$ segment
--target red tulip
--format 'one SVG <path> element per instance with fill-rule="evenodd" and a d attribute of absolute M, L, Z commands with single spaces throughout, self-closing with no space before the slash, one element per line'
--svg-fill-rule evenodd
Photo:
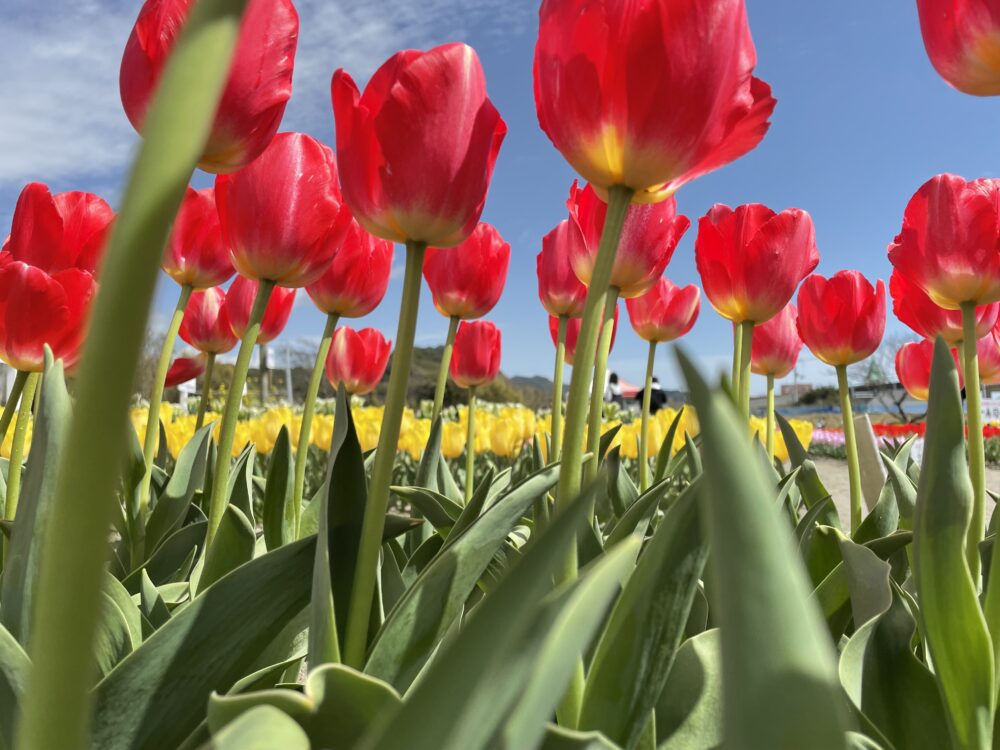
<path fill-rule="evenodd" d="M 95 274 L 114 213 L 106 203 L 94 194 L 75 192 L 51 195 L 47 186 L 32 182 L 23 189 L 15 208 L 11 231 L 0 253 L 0 357 L 14 368 L 26 371 L 41 371 L 44 366 L 44 346 L 48 343 L 56 359 L 62 359 L 67 369 L 75 367 L 84 336 L 90 304 L 97 289 Z"/>
<path fill-rule="evenodd" d="M 751 371 L 759 375 L 772 375 L 777 379 L 783 378 L 795 368 L 803 343 L 797 330 L 797 313 L 794 303 L 789 303 L 775 316 L 766 322 L 754 328 L 753 334 L 751 360 Z"/>
<path fill-rule="evenodd" d="M 383 377 L 391 350 L 391 342 L 386 340 L 379 331 L 373 328 L 367 328 L 356 331 L 349 327 L 338 327 L 334 333 L 326 365 L 327 378 L 336 389 L 342 381 L 348 393 L 356 395 L 363 395 L 373 391 Z"/>
<path fill-rule="evenodd" d="M 241 339 L 246 332 L 251 312 L 258 288 L 258 282 L 238 274 L 227 292 L 224 304 L 225 311 L 229 318 L 233 332 Z M 278 337 L 288 322 L 294 304 L 296 293 L 295 289 L 276 287 L 273 291 L 269 300 L 261 324 L 256 344 L 266 344 Z"/>
<path fill-rule="evenodd" d="M 501 332 L 493 323 L 486 321 L 464 321 L 459 325 L 455 338 L 453 353 L 449 368 L 451 377 L 456 384 L 464 388 L 477 387 L 491 382 L 498 375 L 501 358 Z"/>
<path fill-rule="evenodd" d="M 539 297 L 544 308 L 551 316 L 582 317 L 587 288 L 576 276 L 571 267 L 570 258 L 577 252 L 583 252 L 583 237 L 576 223 L 569 220 L 564 220 L 543 238 L 541 251 L 536 258 Z"/>
<path fill-rule="evenodd" d="M 1000 180 L 980 179 L 969 182 L 952 174 L 941 174 L 929 180 L 912 197 L 905 210 L 902 230 L 888 250 L 889 258 L 894 267 L 925 291 L 935 303 L 948 309 L 959 309 L 962 303 L 971 302 L 981 306 L 1000 301 Z"/>
<path fill-rule="evenodd" d="M 306 291 L 316 306 L 324 313 L 347 318 L 363 317 L 375 309 L 384 297 L 392 270 L 393 246 L 391 242 L 374 237 L 367 232 L 353 218 L 348 222 L 339 222 L 339 229 L 334 242 L 336 253 L 333 260 L 319 279 L 306 287 Z"/>
<path fill-rule="evenodd" d="M 342 68 L 333 75 L 332 94 L 338 158 L 344 197 L 358 221 L 372 234 L 397 242 L 414 241 L 437 247 L 450 247 L 459 244 L 474 231 L 482 211 L 496 157 L 507 127 L 487 96 L 483 70 L 472 47 L 453 42 L 425 52 L 410 50 L 397 53 L 377 70 L 361 95 L 352 79 Z"/>
<path fill-rule="evenodd" d="M 980 380 L 982 385 L 993 385 L 1000 384 L 1000 330 L 995 328 L 977 341 L 977 349 Z M 959 373 L 963 372 L 960 366 Z"/>
<path fill-rule="evenodd" d="M 351 219 L 341 200 L 334 157 L 330 149 L 309 136 L 299 133 L 281 133 L 276 136 L 262 155 L 247 167 L 232 175 L 221 175 L 216 178 L 216 197 L 223 234 L 231 249 L 234 263 L 239 273 L 250 278 L 272 281 L 283 287 L 301 287 L 316 281 L 328 268 L 337 249 L 336 237 Z"/>
<path fill-rule="evenodd" d="M 225 304 L 227 296 L 225 291 L 220 286 L 194 292 L 191 296 L 183 316 L 179 331 L 180 338 L 201 352 L 216 354 L 225 353 L 233 349 L 238 340 L 233 330 Z"/>
<path fill-rule="evenodd" d="M 798 312 L 797 327 L 801 339 L 816 357 L 828 364 L 835 366 L 854 364 L 868 357 L 878 348 L 884 332 L 886 317 L 885 287 L 880 279 L 874 288 L 859 272 L 844 270 L 827 279 L 818 274 L 811 275 L 803 283 L 798 296 Z"/>
<path fill-rule="evenodd" d="M 570 318 L 566 328 L 565 351 L 565 362 L 573 367 L 577 343 L 582 322 L 581 318 Z M 549 316 L 549 328 L 553 343 L 557 343 L 559 322 L 557 317 Z M 619 312 L 618 305 L 615 305 L 611 343 L 609 353 L 613 348 L 618 329 Z"/>
<path fill-rule="evenodd" d="M 929 396 L 931 372 L 933 362 L 934 340 L 924 339 L 918 342 L 910 342 L 903 344 L 897 352 L 895 359 L 896 372 L 900 382 L 908 393 L 914 398 L 921 401 L 927 401 Z M 956 349 L 950 349 L 959 374 L 960 384 L 962 380 L 962 368 L 958 362 L 958 357 Z"/>
<path fill-rule="evenodd" d="M 778 314 L 790 301 L 799 283 L 815 269 L 819 261 L 811 215 L 800 209 L 790 209 L 777 213 L 760 204 L 741 205 L 734 210 L 725 205 L 717 204 L 700 220 L 695 246 L 695 258 L 706 296 L 719 314 L 736 323 L 752 321 L 756 324 L 763 323 Z"/>
<path fill-rule="evenodd" d="M 164 387 L 171 388 L 194 379 L 203 374 L 206 368 L 206 356 L 203 354 L 193 357 L 178 357 L 171 364 L 165 378 Z"/>
<path fill-rule="evenodd" d="M 984 96 L 1000 94 L 1000 7 L 992 0 L 917 0 L 921 29 L 926 50 L 935 69 L 951 85 L 963 93 Z"/>
<path fill-rule="evenodd" d="M 679 287 L 665 277 L 661 277 L 653 287 L 643 295 L 626 300 L 626 305 L 632 327 L 641 338 L 649 342 L 663 343 L 677 339 L 689 332 L 697 319 L 700 307 L 700 289 L 694 285 Z"/>
<path fill-rule="evenodd" d="M 428 248 L 424 263 L 423 274 L 432 294 L 435 306 L 442 315 L 467 320 L 479 318 L 487 314 L 496 304 L 504 288 L 510 259 L 510 246 L 493 226 L 481 222 L 469 237 L 458 246 L 448 249 Z"/>
<path fill-rule="evenodd" d="M 208 172 L 219 173 L 235 171 L 251 162 L 263 152 L 277 131 L 291 92 L 293 66 L 299 27 L 298 15 L 291 0 L 250 0 L 245 11 L 229 74 L 217 111 L 214 123 L 199 166 Z M 145 0 L 125 49 L 120 70 L 120 93 L 125 112 L 133 126 L 140 132 L 156 86 L 194 0 Z"/>
<path fill-rule="evenodd" d="M 686 216 L 676 214 L 676 202 L 671 198 L 655 204 L 634 204 L 629 206 L 616 255 L 609 285 L 618 289 L 621 297 L 636 297 L 648 291 L 662 275 L 681 237 L 688 229 L 690 222 Z M 573 269 L 580 281 L 589 286 L 607 211 L 607 204 L 600 199 L 592 186 L 588 185 L 581 190 L 574 181 L 567 204 L 571 219 L 580 229 L 585 242 L 581 245 L 575 245 L 570 260 Z"/>
<path fill-rule="evenodd" d="M 897 318 L 921 336 L 932 340 L 938 336 L 942 336 L 950 346 L 955 346 L 964 340 L 961 312 L 954 310 L 948 310 L 939 306 L 916 284 L 900 273 L 899 269 L 894 269 L 890 277 L 889 290 L 893 303 L 893 311 Z M 996 324 L 1000 313 L 1000 302 L 976 307 L 976 338 L 980 339 L 988 334 Z"/>
<path fill-rule="evenodd" d="M 757 60 L 742 0 L 649 0 L 640 3 L 617 0 L 546 0 L 542 3 L 534 66 L 535 99 L 539 123 L 559 151 L 584 179 L 603 189 L 618 184 L 665 197 L 685 183 L 735 160 L 754 148 L 765 135 L 774 103 L 769 86 L 751 75 Z"/>
<path fill-rule="evenodd" d="M 229 249 L 223 237 L 213 189 L 195 190 L 188 187 L 173 227 L 161 265 L 164 271 L 180 285 L 188 285 L 196 289 L 206 289 L 224 283 L 234 275 L 235 271 Z"/>

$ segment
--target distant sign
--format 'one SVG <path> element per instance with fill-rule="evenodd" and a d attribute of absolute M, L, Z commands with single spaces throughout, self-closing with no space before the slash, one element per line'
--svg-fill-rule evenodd
<path fill-rule="evenodd" d="M 1000 422 L 1000 399 L 983 399 L 981 403 L 981 409 L 982 417 L 984 422 Z"/>
<path fill-rule="evenodd" d="M 180 393 L 190 395 L 197 393 L 197 387 L 196 380 L 192 379 L 178 385 L 177 388 Z M 1000 404 L 1000 400 L 996 403 Z"/>

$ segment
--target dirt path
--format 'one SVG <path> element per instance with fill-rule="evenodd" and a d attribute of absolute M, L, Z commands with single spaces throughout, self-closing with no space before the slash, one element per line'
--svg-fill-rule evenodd
<path fill-rule="evenodd" d="M 814 457 L 817 469 L 824 484 L 833 497 L 842 521 L 848 523 L 850 518 L 849 501 L 849 484 L 847 462 L 830 458 Z M 993 491 L 1000 489 L 1000 469 L 992 467 L 987 467 L 987 488 Z M 992 513 L 992 502 L 987 511 L 987 517 Z"/>

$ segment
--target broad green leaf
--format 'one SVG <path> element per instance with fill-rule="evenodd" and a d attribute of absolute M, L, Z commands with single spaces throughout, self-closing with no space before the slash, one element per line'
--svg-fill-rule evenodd
<path fill-rule="evenodd" d="M 972 513 L 972 491 L 965 454 L 965 429 L 958 376 L 947 346 L 939 339 L 936 343 L 931 377 L 926 436 L 914 520 L 914 571 L 921 609 L 922 627 L 945 705 L 954 746 L 964 748 L 990 748 L 992 741 L 995 684 L 992 646 L 965 555 L 966 536 Z"/>
<path fill-rule="evenodd" d="M 905 468 L 900 466 L 894 461 L 885 458 L 885 463 L 889 476 L 889 481 L 893 488 L 899 514 L 899 528 L 912 530 L 917 496 L 917 489 L 914 483 L 906 473 Z"/>
<path fill-rule="evenodd" d="M 14 750 L 14 727 L 17 715 L 19 700 L 24 691 L 30 668 L 30 663 L 27 655 L 10 632 L 0 624 L 0 750 Z"/>
<path fill-rule="evenodd" d="M 256 540 L 255 531 L 251 521 L 237 505 L 231 504 L 227 506 L 215 538 L 207 552 L 204 565 L 197 587 L 199 594 L 225 575 L 253 558 Z"/>
<path fill-rule="evenodd" d="M 166 538 L 146 562 L 123 580 L 123 585 L 131 594 L 139 593 L 142 571 L 145 571 L 153 583 L 159 585 L 174 579 L 176 573 L 188 563 L 204 541 L 208 521 L 200 521 L 182 527 Z"/>
<path fill-rule="evenodd" d="M 245 564 L 211 586 L 174 616 L 96 685 L 93 746 L 106 750 L 157 750 L 178 745 L 204 719 L 208 696 L 212 691 L 225 692 L 243 676 L 257 655 L 307 603 L 315 539 L 306 539 L 285 546 Z"/>
<path fill-rule="evenodd" d="M 446 459 L 442 456 L 439 460 L 437 472 L 437 476 L 438 486 L 442 494 L 454 503 L 459 504 L 464 501 L 464 494 L 455 480 L 448 466 Z"/>
<path fill-rule="evenodd" d="M 726 739 L 732 748 L 799 748 L 843 750 L 848 720 L 836 673 L 835 653 L 815 603 L 809 601 L 810 585 L 793 546 L 791 532 L 774 511 L 775 491 L 751 452 L 745 429 L 730 400 L 720 393 L 711 393 L 683 352 L 678 354 L 699 418 L 706 471 L 702 492 L 704 517 L 711 541 L 714 596 L 722 635 Z"/>
<path fill-rule="evenodd" d="M 657 455 L 653 477 L 653 484 L 657 483 L 667 476 L 675 436 L 681 419 L 683 415 L 683 410 L 679 410 L 669 426 L 663 441 Z"/>
<path fill-rule="evenodd" d="M 670 488 L 670 480 L 653 485 L 634 502 L 614 526 L 608 535 L 604 547 L 609 549 L 619 542 L 634 534 L 644 537 L 651 521 L 660 503 L 666 496 Z"/>
<path fill-rule="evenodd" d="M 277 709 L 267 706 L 261 706 L 242 715 L 231 724 L 220 730 L 201 750 L 279 750 L 310 750 L 310 743 L 307 736 L 293 720 Z"/>
<path fill-rule="evenodd" d="M 107 593 L 101 592 L 101 611 L 92 652 L 98 675 L 102 677 L 112 671 L 116 665 L 132 652 L 132 636 L 124 613 Z M 130 600 L 129 606 L 134 609 Z"/>
<path fill-rule="evenodd" d="M 294 524 L 295 512 L 293 500 L 293 462 L 291 444 L 287 427 L 282 425 L 269 458 L 263 502 L 262 521 L 264 536 L 268 551 L 293 541 L 295 535 Z"/>
<path fill-rule="evenodd" d="M 639 496 L 639 491 L 622 465 L 619 445 L 610 451 L 607 458 L 608 472 L 608 482 L 607 491 L 615 517 L 620 518 L 632 506 Z"/>
<path fill-rule="evenodd" d="M 719 629 L 712 629 L 686 640 L 679 649 L 663 689 L 659 694 L 656 707 L 656 724 L 658 747 L 662 750 L 690 750 L 694 748 L 717 748 L 722 746 L 723 732 L 722 648 Z"/>
<path fill-rule="evenodd" d="M 159 496 L 146 524 L 145 537 L 145 547 L 149 550 L 155 550 L 162 540 L 178 528 L 186 516 L 195 492 L 203 483 L 206 466 L 212 426 L 206 425 L 199 429 L 178 455 L 177 462 L 163 493 Z"/>
<path fill-rule="evenodd" d="M 140 594 L 140 606 L 142 615 L 155 629 L 163 626 L 170 618 L 170 613 L 164 599 L 143 570 Z"/>
<path fill-rule="evenodd" d="M 441 457 L 441 446 L 442 418 L 439 416 L 432 424 L 427 442 L 417 468 L 414 482 L 415 486 L 426 488 L 435 491 L 439 490 L 438 473 L 438 468 Z"/>
<path fill-rule="evenodd" d="M 852 538 L 857 544 L 862 544 L 873 539 L 885 537 L 899 529 L 900 513 L 896 501 L 895 491 L 891 482 L 886 482 L 883 486 L 877 502 L 864 519 Z"/>
<path fill-rule="evenodd" d="M 776 420 L 789 454 L 792 465 L 800 469 L 797 481 L 803 500 L 807 507 L 811 507 L 817 502 L 830 494 L 820 479 L 814 463 L 808 457 L 808 453 L 802 445 L 794 429 L 782 415 L 776 414 Z M 839 516 L 836 511 L 835 507 L 831 507 L 821 522 L 825 525 L 840 528 Z"/>
<path fill-rule="evenodd" d="M 415 508 L 437 529 L 449 529 L 461 515 L 463 509 L 461 505 L 434 491 L 426 488 L 415 486 L 410 487 L 392 486 L 391 492 Z"/>
<path fill-rule="evenodd" d="M 254 443 L 250 443 L 242 452 L 237 459 L 230 474 L 227 492 L 230 504 L 239 508 L 244 514 L 251 524 L 255 524 L 253 508 L 253 473 L 256 457 L 256 447 Z"/>
<path fill-rule="evenodd" d="M 604 432 L 602 434 L 599 441 L 599 461 L 605 457 L 611 444 L 621 429 L 621 424 L 615 424 Z"/>
<path fill-rule="evenodd" d="M 391 684 L 402 692 L 406 690 L 438 641 L 461 610 L 463 604 L 508 534 L 536 500 L 552 489 L 558 477 L 558 465 L 552 465 L 529 477 L 476 519 L 453 544 L 440 550 L 402 597 L 394 610 L 389 614 L 372 647 L 365 671 Z"/>
<path fill-rule="evenodd" d="M 105 577 L 104 591 L 121 612 L 129 632 L 131 646 L 129 650 L 139 647 L 143 639 L 142 626 L 139 610 L 135 607 L 130 594 L 122 584 L 108 573 Z"/>
<path fill-rule="evenodd" d="M 665 682 L 684 632 L 708 550 L 700 532 L 697 505 L 698 485 L 691 485 L 667 511 L 616 603 L 598 644 L 587 678 L 579 728 L 599 730 L 611 740 L 628 749 L 636 747 Z"/>

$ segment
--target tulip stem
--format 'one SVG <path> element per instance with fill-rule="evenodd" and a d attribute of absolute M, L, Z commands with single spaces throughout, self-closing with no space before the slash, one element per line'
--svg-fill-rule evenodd
<path fill-rule="evenodd" d="M 850 524 L 852 536 L 861 524 L 862 516 L 862 493 L 858 452 L 855 432 L 846 365 L 836 365 L 839 391 L 849 475 L 850 495 Z"/>
<path fill-rule="evenodd" d="M 640 493 L 645 493 L 649 487 L 650 479 L 650 471 L 648 454 L 649 428 L 653 371 L 655 362 L 656 341 L 649 341 L 643 396 L 638 455 L 639 467 Z"/>
<path fill-rule="evenodd" d="M 549 464 L 560 459 L 562 439 L 563 387 L 563 380 L 565 364 L 565 344 L 569 320 L 568 316 L 560 316 L 558 326 L 556 348 L 555 365 L 553 377 L 553 399 Z"/>
<path fill-rule="evenodd" d="M 973 494 L 973 505 L 966 546 L 966 552 L 971 575 L 978 588 L 980 584 L 980 570 L 979 543 L 984 539 L 985 505 L 985 452 L 981 408 L 981 397 L 976 328 L 976 306 L 974 302 L 968 302 L 961 305 L 963 328 L 963 363 L 966 399 L 968 435 L 968 456 Z"/>
<path fill-rule="evenodd" d="M 432 425 L 441 414 L 448 377 L 450 364 L 452 357 L 454 342 L 459 322 L 459 318 L 452 316 L 449 322 L 449 327 L 440 365 L 435 391 L 433 408 L 431 420 Z"/>
<path fill-rule="evenodd" d="M 618 289 L 611 286 L 606 293 L 604 310 L 599 337 L 592 384 L 587 444 L 590 459 L 584 467 L 584 480 L 589 483 L 596 478 L 601 459 L 600 452 L 601 429 L 603 424 L 603 411 L 607 362 L 614 334 L 614 315 L 618 300 Z"/>
<path fill-rule="evenodd" d="M 766 437 L 765 444 L 768 457 L 769 463 L 773 464 L 775 455 L 775 407 L 774 384 L 775 379 L 773 373 L 767 373 L 767 394 Z"/>
<path fill-rule="evenodd" d="M 465 498 L 466 506 L 471 500 L 473 495 L 474 485 L 475 453 L 475 416 L 476 404 L 475 387 L 470 387 L 468 399 L 466 457 Z"/>
<path fill-rule="evenodd" d="M 740 355 L 739 394 L 741 412 L 748 421 L 750 414 L 751 357 L 752 353 L 752 343 L 754 324 L 753 320 L 746 320 L 739 324 L 740 346 L 739 345 Z"/>
<path fill-rule="evenodd" d="M 28 426 L 31 420 L 31 412 L 40 373 L 31 372 L 28 376 L 20 402 L 12 442 L 9 460 L 7 486 L 4 513 L 5 520 L 12 521 L 16 518 L 21 481 L 23 461 L 26 447 Z"/>
<path fill-rule="evenodd" d="M 740 380 L 742 357 L 742 332 L 739 324 L 733 323 L 733 351 L 731 377 L 731 386 L 734 397 L 737 397 L 740 392 Z"/>
<path fill-rule="evenodd" d="M 602 313 L 622 230 L 634 191 L 622 185 L 611 186 L 608 192 L 608 207 L 592 275 L 586 296 L 567 402 L 562 453 L 556 501 L 564 508 L 577 500 L 580 494 L 584 435 L 587 417 L 587 391 L 592 362 L 596 353 Z M 582 661 L 578 661 L 565 695 L 557 712 L 560 725 L 572 729 L 578 725 L 583 694 L 584 678 Z M 557 583 L 575 579 L 577 574 L 577 548 L 573 544 L 557 577 Z"/>
<path fill-rule="evenodd" d="M 357 669 L 362 669 L 366 653 L 370 614 L 386 512 L 388 505 L 392 470 L 395 459 L 404 407 L 418 313 L 423 263 L 426 247 L 424 243 L 408 242 L 402 299 L 383 419 L 374 461 L 362 528 L 345 632 L 344 664 Z"/>
<path fill-rule="evenodd" d="M 7 431 L 15 413 L 17 412 L 17 407 L 24 388 L 29 375 L 29 371 L 18 370 L 8 398 L 0 418 L 0 444 L 2 444 L 6 437 Z"/>
<path fill-rule="evenodd" d="M 202 392 L 197 414 L 195 432 L 203 426 L 212 390 L 212 381 L 216 356 L 214 352 L 207 353 L 205 372 L 203 375 L 203 383 Z"/>
<path fill-rule="evenodd" d="M 228 393 L 220 427 L 217 458 L 209 507 L 207 535 L 204 549 L 209 550 L 224 514 L 228 500 L 227 494 L 235 432 L 253 351 L 260 329 L 260 325 L 275 286 L 274 281 L 260 280 L 246 329 L 242 338 L 230 388 Z"/>
<path fill-rule="evenodd" d="M 150 488 L 154 462 L 159 443 L 160 410 L 166 375 L 169 368 L 177 335 L 193 289 L 190 285 L 184 284 L 181 288 L 176 306 L 164 338 L 160 356 L 151 389 L 143 447 L 145 471 L 141 481 L 139 495 L 139 508 L 140 518 L 144 517 L 148 509 L 150 498 Z"/>

